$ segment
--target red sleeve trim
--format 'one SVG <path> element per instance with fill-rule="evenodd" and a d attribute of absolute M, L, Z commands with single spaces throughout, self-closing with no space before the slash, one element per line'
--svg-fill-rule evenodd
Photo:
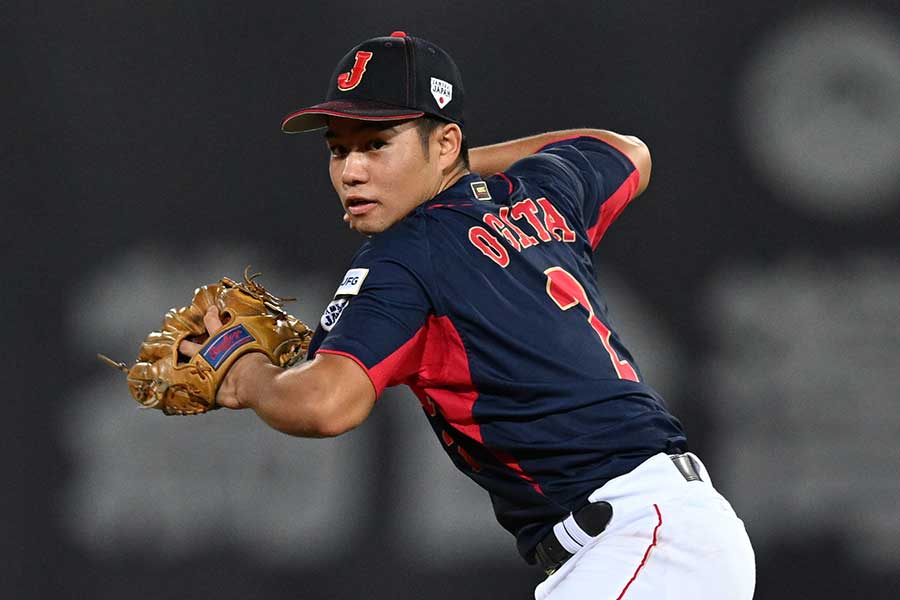
<path fill-rule="evenodd" d="M 640 176 L 636 168 L 606 201 L 602 203 L 596 223 L 586 231 L 591 247 L 595 249 L 608 228 L 612 224 L 634 197 L 638 188 Z"/>
<path fill-rule="evenodd" d="M 329 354 L 341 356 L 351 359 L 362 368 L 372 384 L 376 392 L 376 401 L 383 390 L 378 387 L 370 371 L 359 358 L 349 353 L 341 351 L 326 349 L 319 349 L 315 354 Z"/>

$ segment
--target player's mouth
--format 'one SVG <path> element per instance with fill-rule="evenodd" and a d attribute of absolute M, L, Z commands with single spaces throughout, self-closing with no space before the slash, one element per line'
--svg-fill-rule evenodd
<path fill-rule="evenodd" d="M 350 215 L 357 216 L 363 215 L 371 211 L 378 203 L 376 201 L 361 197 L 348 197 L 346 200 L 346 210 Z"/>

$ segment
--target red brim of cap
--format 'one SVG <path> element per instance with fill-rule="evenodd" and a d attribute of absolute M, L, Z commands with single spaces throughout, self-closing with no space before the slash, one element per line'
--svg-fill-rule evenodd
<path fill-rule="evenodd" d="M 282 122 L 282 131 L 286 133 L 298 133 L 322 128 L 326 126 L 328 117 L 338 117 L 370 121 L 385 121 L 410 119 L 422 117 L 425 112 L 378 102 L 358 100 L 354 101 L 329 101 L 309 107 L 287 115 Z"/>

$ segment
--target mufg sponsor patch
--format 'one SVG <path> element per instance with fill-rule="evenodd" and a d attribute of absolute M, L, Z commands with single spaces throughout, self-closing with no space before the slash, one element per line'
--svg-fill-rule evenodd
<path fill-rule="evenodd" d="M 369 272 L 368 268 L 356 268 L 348 270 L 345 275 L 334 296 L 336 297 L 348 295 L 354 295 L 358 294 L 365 279 Z"/>
<path fill-rule="evenodd" d="M 216 335 L 206 346 L 200 353 L 204 358 L 215 370 L 232 354 L 240 347 L 255 341 L 255 338 L 247 331 L 243 325 L 239 325 L 225 330 Z"/>
<path fill-rule="evenodd" d="M 337 323 L 350 300 L 349 296 L 353 296 L 358 294 L 369 272 L 369 268 L 354 268 L 348 270 L 335 293 L 334 298 L 331 303 L 327 306 L 320 320 L 321 327 L 329 332 Z"/>

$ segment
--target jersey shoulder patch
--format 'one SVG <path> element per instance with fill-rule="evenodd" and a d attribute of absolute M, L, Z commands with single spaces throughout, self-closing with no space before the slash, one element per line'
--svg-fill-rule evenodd
<path fill-rule="evenodd" d="M 345 275 L 334 296 L 337 297 L 351 295 L 357 295 L 359 292 L 365 279 L 369 272 L 369 268 L 351 268 Z"/>
<path fill-rule="evenodd" d="M 326 308 L 320 320 L 320 324 L 324 330 L 330 332 L 337 323 L 350 300 L 350 297 L 358 294 L 369 272 L 369 268 L 352 268 L 347 271 L 334 295 L 333 299 Z"/>
<path fill-rule="evenodd" d="M 350 300 L 346 297 L 334 299 L 326 308 L 320 320 L 320 325 L 325 331 L 330 332 L 335 325 L 336 325 L 342 314 L 344 309 Z"/>

